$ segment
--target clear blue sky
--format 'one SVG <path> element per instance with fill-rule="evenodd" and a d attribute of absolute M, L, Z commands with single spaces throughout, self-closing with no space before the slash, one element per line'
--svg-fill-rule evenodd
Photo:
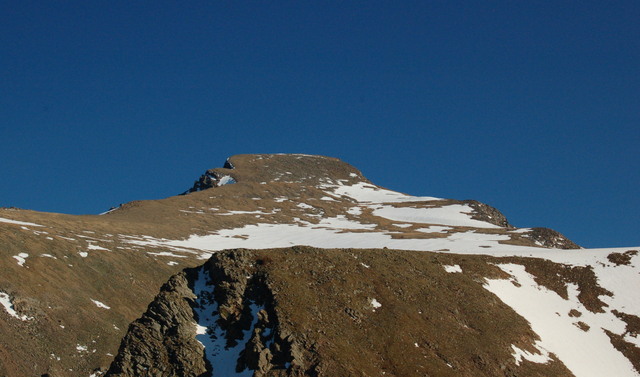
<path fill-rule="evenodd" d="M 549 226 L 586 247 L 640 246 L 640 1 L 574 1 L 384 1 L 188 1 L 22 1 L 0 1 L 0 205 L 64 213 L 96 213 L 130 200 L 163 198 L 184 191 L 206 169 L 221 166 L 227 156 L 242 153 L 294 152 L 337 156 L 361 169 L 374 183 L 411 194 L 480 200 L 501 209 L 516 226 Z"/>

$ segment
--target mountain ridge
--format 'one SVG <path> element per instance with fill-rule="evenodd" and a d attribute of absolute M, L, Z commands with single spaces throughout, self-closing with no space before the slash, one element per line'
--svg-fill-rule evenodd
<path fill-rule="evenodd" d="M 561 316 L 569 324 L 581 322 L 592 329 L 584 333 L 613 344 L 625 352 L 624 360 L 607 363 L 618 366 L 637 361 L 635 321 L 640 311 L 627 297 L 634 296 L 611 280 L 614 272 L 632 287 L 638 259 L 631 248 L 594 250 L 581 249 L 555 231 L 535 228 L 513 228 L 498 210 L 479 202 L 411 196 L 375 186 L 354 167 L 339 160 L 322 156 L 261 154 L 231 156 L 222 168 L 210 169 L 194 184 L 192 193 L 157 200 L 129 202 L 103 215 L 79 216 L 0 208 L 0 264 L 5 272 L 0 278 L 0 292 L 7 296 L 0 313 L 0 375 L 15 376 L 46 374 L 57 376 L 103 373 L 113 361 L 129 324 L 143 315 L 169 278 L 188 268 L 196 268 L 225 249 L 269 249 L 276 260 L 296 245 L 306 245 L 311 250 L 343 250 L 325 252 L 326 261 L 333 266 L 349 250 L 371 250 L 375 253 L 407 253 L 406 259 L 423 258 L 422 253 L 435 251 L 440 258 L 453 258 L 448 266 L 465 266 L 464 258 L 495 258 L 501 272 L 475 273 L 476 289 L 493 289 L 494 300 L 510 301 L 513 293 L 501 285 L 499 277 L 525 282 L 521 289 L 537 284 L 554 294 L 587 314 L 580 318 Z M 516 347 L 535 354 L 535 338 Z M 526 370 L 503 357 L 498 358 L 513 371 Z M 439 285 L 448 284 L 449 273 L 437 279 Z M 234 180 L 220 186 L 221 179 L 228 175 Z M 594 325 L 603 318 L 615 325 Z M 404 260 L 408 272 L 420 273 Z M 523 257 L 549 262 L 523 262 Z M 531 322 L 525 310 L 516 312 Z M 588 306 L 601 301 L 605 306 Z M 354 268 L 366 268 L 355 261 Z M 534 333 L 548 331 L 543 326 Z M 606 355 L 616 355 L 608 347 Z M 531 284 L 527 274 L 536 277 Z"/>

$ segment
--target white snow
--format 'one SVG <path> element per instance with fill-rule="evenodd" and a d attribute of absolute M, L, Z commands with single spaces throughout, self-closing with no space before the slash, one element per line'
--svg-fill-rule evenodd
<path fill-rule="evenodd" d="M 90 250 L 102 250 L 109 251 L 109 249 L 103 247 L 90 243 L 89 243 L 87 247 Z"/>
<path fill-rule="evenodd" d="M 26 222 L 14 220 L 4 218 L 0 218 L 0 222 L 3 223 L 7 223 L 11 224 L 29 226 L 41 227 L 44 225 L 41 225 L 29 222 Z"/>
<path fill-rule="evenodd" d="M 388 205 L 382 205 L 375 207 L 373 214 L 390 220 L 426 224 L 434 224 L 454 226 L 460 226 L 482 228 L 500 228 L 499 226 L 485 222 L 472 219 L 469 213 L 473 213 L 473 209 L 467 205 L 454 204 L 447 206 L 431 208 L 395 207 Z"/>
<path fill-rule="evenodd" d="M 530 228 L 519 228 L 521 229 L 510 230 L 509 233 L 514 233 L 518 234 L 527 233 L 531 232 L 533 230 Z"/>
<path fill-rule="evenodd" d="M 26 253 L 20 253 L 17 255 L 13 256 L 13 258 L 17 260 L 18 265 L 22 266 L 23 267 L 27 257 L 30 255 Z"/>
<path fill-rule="evenodd" d="M 599 376 L 638 376 L 629 360 L 614 348 L 603 328 L 621 335 L 625 330 L 626 324 L 608 310 L 603 313 L 591 313 L 577 300 L 578 290 L 574 284 L 568 284 L 569 299 L 565 300 L 554 292 L 537 284 L 532 276 L 526 272 L 524 266 L 511 263 L 497 265 L 512 276 L 511 280 L 495 279 L 486 279 L 485 288 L 495 294 L 529 322 L 532 328 L 540 337 L 539 347 L 555 354 L 571 371 L 576 377 Z M 575 325 L 579 320 L 591 327 L 588 331 L 584 331 Z M 573 308 L 583 314 L 578 318 L 572 317 L 568 314 Z M 519 287 L 511 282 L 517 282 Z M 516 351 L 516 356 L 521 354 Z"/>
<path fill-rule="evenodd" d="M 393 225 L 400 228 L 407 228 L 413 226 L 413 224 L 399 223 L 394 223 L 391 225 Z"/>
<path fill-rule="evenodd" d="M 201 266 L 198 278 L 194 284 L 194 293 L 197 297 L 195 311 L 197 315 L 196 332 L 196 339 L 203 345 L 205 356 L 213 367 L 213 374 L 221 376 L 244 376 L 249 377 L 253 375 L 253 371 L 245 368 L 242 372 L 236 372 L 237 361 L 250 338 L 252 330 L 258 320 L 257 314 L 262 308 L 254 304 L 250 304 L 252 319 L 252 325 L 242 333 L 240 339 L 232 339 L 218 324 L 219 316 L 218 311 L 218 303 L 214 300 L 213 293 L 214 286 L 209 280 L 208 274 Z"/>
<path fill-rule="evenodd" d="M 511 346 L 514 352 L 512 355 L 515 359 L 516 365 L 520 365 L 523 359 L 536 363 L 546 364 L 548 362 L 553 360 L 550 357 L 549 352 L 542 347 L 541 346 L 539 341 L 536 341 L 534 346 L 539 353 L 537 354 L 521 349 L 514 345 Z"/>
<path fill-rule="evenodd" d="M 143 246 L 160 246 L 171 247 L 188 252 L 192 249 L 208 251 L 216 251 L 228 248 L 274 248 L 295 245 L 305 245 L 326 248 L 380 248 L 385 247 L 397 249 L 435 251 L 441 250 L 469 254 L 486 254 L 512 256 L 527 255 L 546 249 L 520 247 L 500 244 L 499 241 L 510 239 L 505 235 L 477 233 L 473 231 L 452 234 L 445 238 L 419 239 L 395 239 L 385 232 L 377 232 L 375 224 L 364 224 L 347 219 L 343 215 L 330 218 L 324 218 L 317 224 L 301 221 L 291 224 L 275 224 L 263 223 L 247 225 L 240 228 L 219 230 L 208 235 L 192 235 L 184 240 L 155 239 L 147 236 L 134 240 L 126 240 L 128 242 Z M 360 231 L 351 233 L 349 230 Z"/>
<path fill-rule="evenodd" d="M 373 297 L 370 301 L 370 305 L 374 308 L 374 310 L 381 307 L 383 305 L 379 302 L 374 298 Z"/>
<path fill-rule="evenodd" d="M 362 209 L 359 207 L 352 207 L 345 211 L 349 214 L 356 216 L 358 216 L 362 214 Z"/>
<path fill-rule="evenodd" d="M 77 253 L 82 257 L 85 258 L 89 255 L 88 254 L 87 252 L 81 252 L 83 251 Z"/>
<path fill-rule="evenodd" d="M 25 315 L 19 315 L 15 310 L 12 302 L 10 297 L 7 293 L 0 291 L 0 305 L 2 305 L 10 316 L 20 320 L 25 321 L 33 319 L 32 317 L 29 317 Z"/>
<path fill-rule="evenodd" d="M 357 183 L 349 186 L 345 185 L 325 185 L 321 187 L 330 190 L 332 194 L 349 197 L 357 202 L 366 203 L 381 203 L 402 202 L 425 201 L 441 200 L 440 198 L 428 197 L 416 197 L 389 190 L 383 189 L 368 183 L 362 182 Z"/>
<path fill-rule="evenodd" d="M 462 271 L 461 267 L 459 265 L 455 264 L 456 265 L 443 265 L 444 268 L 447 273 L 461 273 Z"/>
<path fill-rule="evenodd" d="M 112 212 L 116 210 L 120 209 L 120 206 L 116 207 L 113 207 L 106 211 L 100 213 L 97 215 L 104 215 Z"/>
<path fill-rule="evenodd" d="M 297 207 L 304 209 L 314 209 L 316 208 L 308 204 L 304 203 L 300 202 L 302 203 L 297 204 Z"/>
<path fill-rule="evenodd" d="M 169 252 L 163 251 L 165 252 L 146 252 L 150 255 L 167 257 L 184 258 L 188 257 L 185 255 L 180 255 Z"/>
<path fill-rule="evenodd" d="M 228 175 L 224 175 L 226 176 L 221 177 L 217 184 L 219 186 L 236 183 L 235 179 Z"/>
<path fill-rule="evenodd" d="M 110 307 L 103 303 L 97 300 L 91 299 L 91 300 L 97 307 L 105 309 L 111 309 Z"/>
<path fill-rule="evenodd" d="M 265 212 L 258 210 L 252 211 L 232 210 L 225 213 L 220 213 L 217 215 L 224 216 L 235 215 L 252 214 L 250 215 L 259 214 L 264 215 L 273 214 L 273 212 Z"/>

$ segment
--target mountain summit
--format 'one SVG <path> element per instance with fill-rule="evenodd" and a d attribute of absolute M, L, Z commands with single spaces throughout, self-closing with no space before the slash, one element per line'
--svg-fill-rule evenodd
<path fill-rule="evenodd" d="M 413 196 L 382 188 L 367 180 L 356 168 L 335 158 L 305 155 L 258 154 L 230 156 L 222 168 L 208 169 L 185 194 L 159 200 L 130 202 L 103 215 L 77 216 L 0 208 L 0 376 L 208 376 L 332 376 L 336 375 L 449 376 L 637 376 L 640 366 L 639 307 L 634 289 L 640 283 L 637 248 L 584 250 L 557 232 L 544 228 L 515 228 L 497 209 L 476 201 Z"/>
<path fill-rule="evenodd" d="M 202 175 L 186 193 L 198 191 L 239 181 L 246 182 L 266 182 L 299 183 L 307 185 L 320 184 L 324 182 L 340 180 L 346 182 L 363 182 L 370 183 L 356 168 L 338 159 L 329 157 L 299 154 L 275 154 L 273 155 L 236 155 L 229 158 L 225 161 L 223 168 L 216 168 L 208 170 Z"/>

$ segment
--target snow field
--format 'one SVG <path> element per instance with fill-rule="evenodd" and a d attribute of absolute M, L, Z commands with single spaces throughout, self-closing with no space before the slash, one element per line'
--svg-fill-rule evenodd
<path fill-rule="evenodd" d="M 542 339 L 535 345 L 539 348 L 555 354 L 576 377 L 623 376 L 638 376 L 629 360 L 613 347 L 604 329 L 620 334 L 624 333 L 626 324 L 608 310 L 604 313 L 591 313 L 579 301 L 577 297 L 579 291 L 575 285 L 569 284 L 569 299 L 565 300 L 554 292 L 536 283 L 533 276 L 527 273 L 524 266 L 510 263 L 497 265 L 504 271 L 511 275 L 513 279 L 487 279 L 484 287 L 496 295 L 530 323 L 531 327 Z M 539 356 L 524 353 L 514 347 L 514 356 L 518 362 L 522 358 L 538 360 Z M 578 318 L 568 315 L 571 310 L 578 310 L 582 315 Z M 578 320 L 590 326 L 587 332 L 578 326 Z"/>

